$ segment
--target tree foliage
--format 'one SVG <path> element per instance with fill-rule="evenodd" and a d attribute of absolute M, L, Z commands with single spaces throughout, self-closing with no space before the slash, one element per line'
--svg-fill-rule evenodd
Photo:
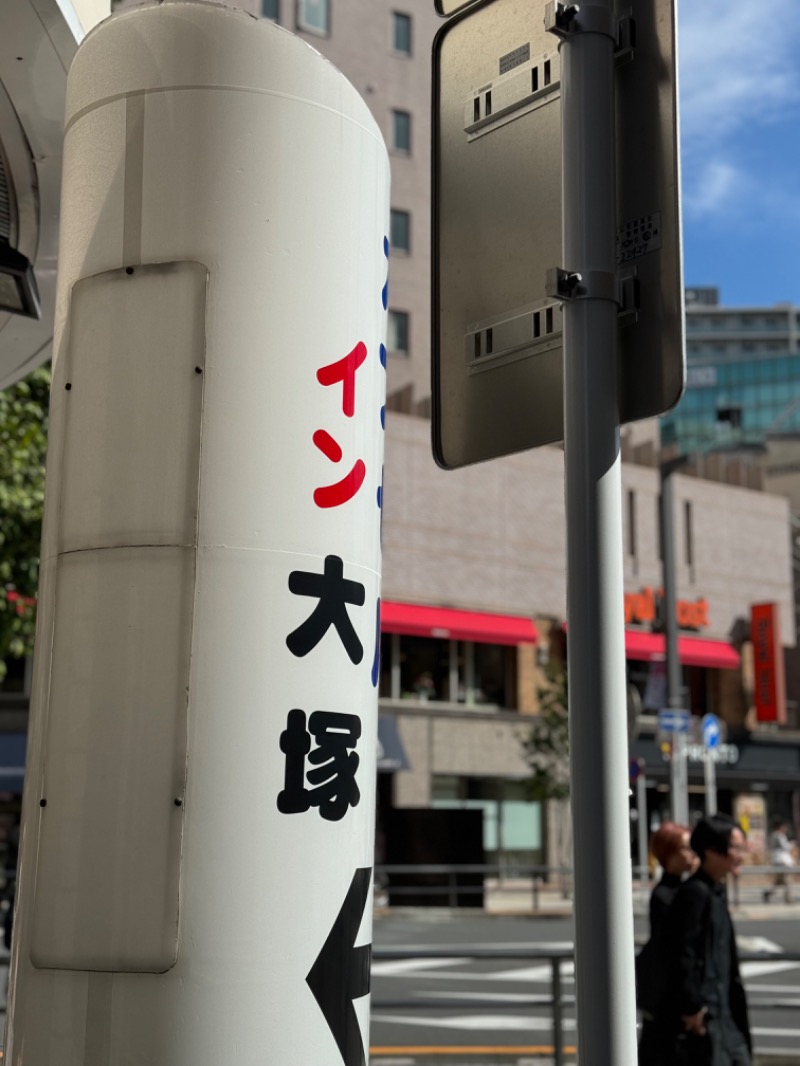
<path fill-rule="evenodd" d="M 567 673 L 561 664 L 549 668 L 547 684 L 537 690 L 540 707 L 539 714 L 532 716 L 529 734 L 522 740 L 526 759 L 533 773 L 528 783 L 531 798 L 539 801 L 568 799 L 570 789 Z"/>
<path fill-rule="evenodd" d="M 6 676 L 8 659 L 27 657 L 33 650 L 44 490 L 50 374 L 49 367 L 41 367 L 23 380 L 0 392 L 0 682 Z"/>

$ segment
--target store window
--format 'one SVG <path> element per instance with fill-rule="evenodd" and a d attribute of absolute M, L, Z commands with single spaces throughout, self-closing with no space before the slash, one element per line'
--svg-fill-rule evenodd
<path fill-rule="evenodd" d="M 395 109 L 392 113 L 391 144 L 393 150 L 397 152 L 411 153 L 411 113 L 407 111 Z"/>
<path fill-rule="evenodd" d="M 298 0 L 297 17 L 298 29 L 322 36 L 327 36 L 330 30 L 329 5 L 329 0 Z"/>
<path fill-rule="evenodd" d="M 668 706 L 666 663 L 662 660 L 649 661 L 627 660 L 627 683 L 636 689 L 641 699 L 642 711 L 647 715 L 654 715 Z M 715 706 L 713 698 L 713 680 L 714 672 L 705 667 L 680 665 L 680 694 L 682 706 L 690 709 L 693 715 L 700 717 L 707 713 L 715 713 Z"/>
<path fill-rule="evenodd" d="M 392 44 L 394 52 L 404 55 L 411 55 L 412 45 L 412 23 L 411 16 L 398 12 L 393 12 L 392 17 Z"/>
<path fill-rule="evenodd" d="M 490 705 L 503 708 L 511 706 L 514 687 L 511 675 L 512 663 L 515 658 L 515 650 L 502 645 L 492 645 L 480 643 L 471 646 L 474 662 L 475 683 L 473 689 L 473 698 L 476 705 Z M 469 651 L 470 645 L 464 645 Z M 466 692 L 463 701 L 467 700 Z"/>
<path fill-rule="evenodd" d="M 543 856 L 542 819 L 542 804 L 529 798 L 527 782 L 500 778 L 459 777 L 448 775 L 435 775 L 432 780 L 431 807 L 439 809 L 477 809 L 483 811 L 483 836 L 484 858 L 487 863 L 501 865 L 506 873 L 512 872 L 517 868 L 542 862 Z"/>
<path fill-rule="evenodd" d="M 445 703 L 486 710 L 515 710 L 517 705 L 516 691 L 517 647 L 392 634 L 381 634 L 381 664 L 379 694 L 382 698 Z"/>

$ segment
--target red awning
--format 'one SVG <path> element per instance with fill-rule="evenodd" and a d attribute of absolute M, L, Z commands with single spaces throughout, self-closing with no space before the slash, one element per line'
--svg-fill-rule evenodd
<path fill-rule="evenodd" d="M 538 639 L 538 631 L 530 618 L 492 614 L 418 605 L 381 601 L 381 632 L 508 645 L 535 643 Z"/>
<path fill-rule="evenodd" d="M 740 654 L 727 642 L 723 641 L 680 636 L 677 641 L 680 661 L 683 665 L 730 669 L 738 668 L 740 664 Z M 664 658 L 666 641 L 663 634 L 631 630 L 625 630 L 626 658 L 650 661 Z"/>

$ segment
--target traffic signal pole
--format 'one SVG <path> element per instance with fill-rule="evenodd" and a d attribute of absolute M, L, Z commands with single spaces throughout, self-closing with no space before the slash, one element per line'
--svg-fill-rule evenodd
<path fill-rule="evenodd" d="M 564 377 L 569 652 L 569 703 L 575 886 L 577 1039 L 582 1066 L 615 1066 L 636 1061 L 636 1027 L 633 966 L 632 873 L 628 832 L 628 765 L 624 641 L 617 318 L 615 142 L 615 70 L 616 26 L 611 0 L 595 0 L 590 4 L 548 6 L 548 28 L 560 37 L 563 158 L 563 270 L 550 273 L 549 292 L 564 299 Z"/>

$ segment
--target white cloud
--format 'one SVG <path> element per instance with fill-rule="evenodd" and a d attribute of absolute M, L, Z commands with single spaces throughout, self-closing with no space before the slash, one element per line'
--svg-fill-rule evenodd
<path fill-rule="evenodd" d="M 733 165 L 723 159 L 714 159 L 707 161 L 692 174 L 684 195 L 684 209 L 688 217 L 695 216 L 721 215 L 727 212 L 736 201 L 741 199 L 747 190 L 748 178 Z"/>
<path fill-rule="evenodd" d="M 679 6 L 679 50 L 682 130 L 685 147 L 691 149 L 710 140 L 717 143 L 755 121 L 769 121 L 800 101 L 800 72 L 796 59 L 800 46 L 800 4 L 793 0 L 776 8 L 750 0 L 689 0 Z"/>
<path fill-rule="evenodd" d="M 754 167 L 762 166 L 749 151 L 748 131 L 774 127 L 776 160 L 789 149 L 784 140 L 800 112 L 800 68 L 795 57 L 800 53 L 800 2 L 793 0 L 770 14 L 765 4 L 750 0 L 684 0 L 679 5 L 679 49 L 684 210 L 687 219 L 712 218 L 747 210 L 747 218 L 794 215 L 794 191 L 780 187 L 786 183 L 780 180 L 771 185 Z"/>

